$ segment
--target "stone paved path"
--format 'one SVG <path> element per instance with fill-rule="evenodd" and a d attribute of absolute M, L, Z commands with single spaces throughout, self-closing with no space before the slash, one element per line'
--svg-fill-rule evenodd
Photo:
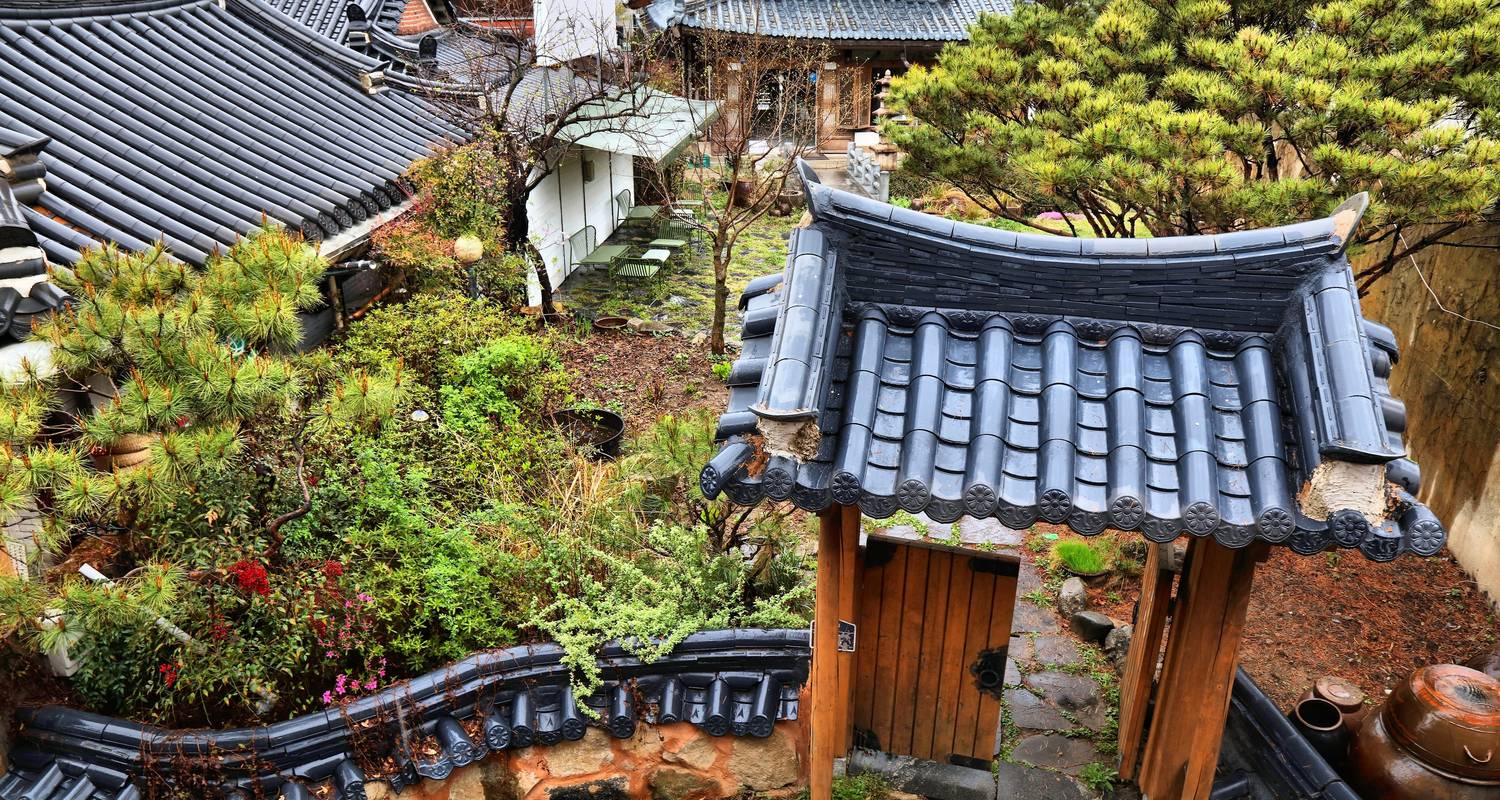
<path fill-rule="evenodd" d="M 1085 800 L 1099 795 L 1073 778 L 1090 763 L 1111 764 L 1111 757 L 1102 755 L 1087 734 L 1105 729 L 1110 709 L 1104 689 L 1088 674 L 1078 642 L 1065 630 L 1056 611 L 1017 597 L 1005 678 L 1004 713 L 1000 735 L 1001 754 L 1009 756 L 999 771 L 1000 798 L 1047 798 L 1051 800 Z M 1042 576 L 1028 554 L 1022 557 L 1018 596 L 1043 588 Z"/>

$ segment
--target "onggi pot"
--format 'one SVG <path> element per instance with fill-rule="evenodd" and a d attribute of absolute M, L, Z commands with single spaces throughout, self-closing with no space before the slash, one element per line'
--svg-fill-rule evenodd
<path fill-rule="evenodd" d="M 1362 796 L 1387 800 L 1479 800 L 1500 797 L 1500 682 L 1478 671 L 1455 665 L 1439 665 L 1420 668 L 1407 681 L 1397 686 L 1378 711 L 1367 716 L 1351 744 L 1345 778 Z"/>

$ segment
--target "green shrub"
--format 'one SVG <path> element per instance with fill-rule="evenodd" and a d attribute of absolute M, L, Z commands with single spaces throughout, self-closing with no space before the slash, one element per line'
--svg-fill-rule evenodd
<path fill-rule="evenodd" d="M 435 389 L 454 375 L 457 359 L 491 341 L 513 331 L 516 325 L 513 317 L 497 304 L 486 300 L 472 300 L 458 293 L 417 294 L 405 302 L 377 307 L 348 329 L 335 350 L 337 360 L 347 366 L 370 369 L 400 362 L 408 379 Z"/>
<path fill-rule="evenodd" d="M 1077 539 L 1061 539 L 1052 545 L 1052 556 L 1054 563 L 1072 572 L 1079 574 L 1094 574 L 1106 570 L 1109 565 L 1109 559 L 1102 549 L 1093 543 Z"/>
<path fill-rule="evenodd" d="M 511 334 L 492 341 L 457 360 L 450 382 L 441 388 L 445 424 L 461 431 L 474 432 L 489 424 L 505 428 L 525 421 L 535 425 L 541 413 L 551 409 L 568 395 L 568 377 L 558 358 L 545 341 L 533 336 Z"/>
<path fill-rule="evenodd" d="M 503 249 L 508 211 L 507 185 L 510 177 L 502 160 L 483 140 L 448 150 L 415 166 L 411 174 L 422 193 L 417 211 L 428 220 L 436 234 L 450 241 L 466 233 L 478 236 L 485 246 L 485 253 L 498 253 Z"/>

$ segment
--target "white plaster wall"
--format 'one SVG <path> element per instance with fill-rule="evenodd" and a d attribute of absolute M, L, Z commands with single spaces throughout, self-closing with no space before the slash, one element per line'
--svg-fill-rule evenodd
<path fill-rule="evenodd" d="M 537 63 L 544 65 L 600 54 L 618 49 L 618 41 L 615 0 L 535 0 L 533 8 L 537 49 Z"/>
<path fill-rule="evenodd" d="M 616 228 L 614 195 L 622 189 L 633 187 L 633 162 L 629 156 L 588 149 L 571 151 L 528 196 L 527 209 L 531 239 L 547 265 L 552 285 L 555 291 L 571 272 L 571 265 L 587 253 L 568 254 L 568 240 L 587 225 L 595 228 L 596 243 L 603 243 Z M 540 288 L 534 274 L 528 274 L 528 301 L 532 306 L 541 303 Z M 594 178 L 588 182 L 583 181 L 583 163 L 585 159 L 593 164 Z"/>

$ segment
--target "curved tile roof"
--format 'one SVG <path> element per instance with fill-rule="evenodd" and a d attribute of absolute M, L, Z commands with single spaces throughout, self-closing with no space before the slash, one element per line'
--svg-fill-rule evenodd
<path fill-rule="evenodd" d="M 425 779 L 440 780 L 495 751 L 581 739 L 591 724 L 622 740 L 634 736 L 638 723 L 688 722 L 712 736 L 770 737 L 777 721 L 798 719 L 800 687 L 807 681 L 810 646 L 807 630 L 742 629 L 695 632 L 660 660 L 645 664 L 619 644 L 606 645 L 597 655 L 603 687 L 597 695 L 575 699 L 561 648 L 551 643 L 488 651 L 350 703 L 267 726 L 216 731 L 174 731 L 56 706 L 19 709 L 21 727 L 10 754 L 11 770 L 0 776 L 0 800 L 139 800 L 147 778 L 189 791 L 220 785 L 222 798 L 278 797 L 289 800 L 317 797 L 363 798 L 368 781 L 384 781 L 398 792 Z M 436 756 L 414 755 L 414 744 L 429 738 L 437 743 Z M 361 763 L 394 764 L 394 771 L 367 775 Z M 586 705 L 597 717 L 593 722 L 579 710 Z"/>
<path fill-rule="evenodd" d="M 662 31 L 674 25 L 749 34 L 846 41 L 967 41 L 969 27 L 984 13 L 1009 14 L 1015 9 L 1012 0 L 654 0 L 644 15 L 651 24 Z"/>
<path fill-rule="evenodd" d="M 163 237 L 175 256 L 196 264 L 257 226 L 264 213 L 315 240 L 331 237 L 403 201 L 405 194 L 398 180 L 413 160 L 460 133 L 442 122 L 421 97 L 379 87 L 383 64 L 328 41 L 257 0 L 141 0 L 80 5 L 48 0 L 0 0 L 0 99 L 10 116 L 5 125 L 22 136 L 50 137 L 39 158 L 46 171 L 45 192 L 30 203 L 26 212 L 50 259 L 69 264 L 79 248 L 105 239 L 135 249 Z"/>
<path fill-rule="evenodd" d="M 1364 207 L 1361 195 L 1326 219 L 1275 228 L 1208 236 L 1128 240 L 1081 239 L 1008 232 L 909 211 L 822 186 L 804 169 L 814 223 L 793 237 L 786 272 L 751 283 L 743 297 L 745 347 L 730 376 L 731 400 L 719 426 L 726 445 L 702 473 L 703 491 L 751 504 L 766 496 L 816 510 L 833 503 L 856 505 L 873 518 L 920 511 L 941 522 L 993 515 L 1015 529 L 1044 519 L 1092 536 L 1108 528 L 1139 531 L 1159 542 L 1190 532 L 1238 548 L 1260 539 L 1310 554 L 1330 546 L 1357 547 L 1374 560 L 1437 553 L 1446 536 L 1435 517 L 1414 499 L 1420 472 L 1403 456 L 1404 407 L 1389 394 L 1387 379 L 1397 351 L 1389 330 L 1362 318 L 1343 248 Z M 1386 502 L 1378 509 L 1329 509 L 1312 519 L 1298 493 L 1321 464 L 1384 464 Z"/>

